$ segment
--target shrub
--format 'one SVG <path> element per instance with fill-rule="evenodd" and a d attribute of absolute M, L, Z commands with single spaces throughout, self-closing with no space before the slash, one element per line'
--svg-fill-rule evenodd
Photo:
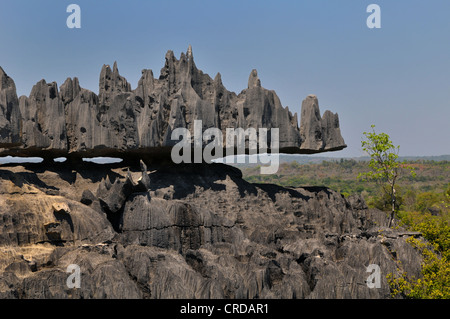
<path fill-rule="evenodd" d="M 391 274 L 388 275 L 388 281 L 390 285 L 392 296 L 402 296 L 408 298 L 435 299 L 450 299 L 450 218 L 449 209 L 447 208 L 438 216 L 434 216 L 429 213 L 417 212 L 402 212 L 399 216 L 403 224 L 413 230 L 421 232 L 426 242 L 411 237 L 407 240 L 412 246 L 420 251 L 423 257 L 422 270 L 422 278 L 409 278 L 404 271 L 400 276 L 395 277 Z"/>

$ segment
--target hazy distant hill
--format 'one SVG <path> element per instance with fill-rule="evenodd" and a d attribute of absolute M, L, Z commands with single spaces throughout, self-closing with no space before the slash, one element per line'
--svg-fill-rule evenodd
<path fill-rule="evenodd" d="M 314 156 L 306 155 L 284 154 L 280 154 L 279 160 L 280 164 L 285 163 L 289 163 L 295 161 L 301 164 L 319 164 L 325 161 L 340 161 L 341 159 L 348 160 L 352 159 L 358 161 L 367 161 L 371 158 L 367 156 L 355 157 L 336 157 Z M 438 156 L 407 156 L 399 157 L 399 161 L 414 161 L 418 160 L 427 161 L 450 161 L 450 155 L 440 155 Z M 248 157 L 246 157 L 246 163 L 240 163 L 230 164 L 230 165 L 241 168 L 256 166 L 261 164 L 248 163 Z"/>
<path fill-rule="evenodd" d="M 307 155 L 285 154 L 281 154 L 279 159 L 281 163 L 287 163 L 295 161 L 301 164 L 321 163 L 324 161 L 340 161 L 341 159 L 352 159 L 358 161 L 366 161 L 370 158 L 366 156 L 362 157 L 337 157 L 313 156 Z M 400 161 L 406 160 L 409 161 L 415 160 L 434 161 L 450 161 L 450 155 L 442 155 L 438 156 L 409 156 L 399 157 Z M 15 157 L 7 156 L 5 157 L 0 157 L 0 164 L 10 163 L 31 162 L 39 162 L 43 159 L 35 157 Z M 92 161 L 100 164 L 105 163 L 114 163 L 118 161 L 118 158 L 100 157 Z M 246 163 L 241 163 L 229 164 L 236 167 L 249 167 L 259 165 L 259 164 L 248 163 L 248 156 L 246 156 Z"/>
<path fill-rule="evenodd" d="M 362 160 L 348 159 L 333 159 L 327 158 L 319 163 L 301 163 L 294 160 L 289 162 L 285 161 L 281 163 L 277 172 L 271 175 L 261 175 L 259 167 L 254 166 L 240 167 L 244 177 L 248 181 L 254 183 L 266 183 L 284 186 L 302 187 L 307 186 L 325 186 L 342 193 L 348 194 L 359 193 L 365 190 L 368 195 L 375 195 L 379 188 L 375 182 L 365 182 L 357 178 L 358 174 L 368 171 L 368 164 Z M 435 156 L 433 157 L 411 157 L 406 161 L 416 170 L 416 177 L 414 178 L 407 174 L 401 176 L 398 180 L 398 185 L 402 188 L 414 189 L 418 192 L 424 192 L 431 191 L 440 193 L 448 187 L 450 180 L 450 161 L 447 160 L 450 156 Z"/>

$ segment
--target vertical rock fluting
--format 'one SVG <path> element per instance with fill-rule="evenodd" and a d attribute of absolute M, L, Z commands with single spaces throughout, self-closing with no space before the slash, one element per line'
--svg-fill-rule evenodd
<path fill-rule="evenodd" d="M 191 46 L 186 53 L 181 54 L 180 59 L 176 59 L 172 51 L 168 51 L 159 78 L 154 78 L 152 70 L 144 70 L 136 88 L 132 91 L 130 83 L 119 73 L 116 61 L 113 66 L 103 65 L 99 79 L 99 95 L 81 87 L 77 78 L 68 78 L 61 86 L 59 92 L 56 82 L 48 83 L 42 79 L 33 88 L 29 97 L 17 97 L 14 81 L 0 68 L 0 155 L 42 156 L 47 157 L 67 156 L 84 157 L 107 156 L 125 157 L 124 153 L 155 154 L 173 145 L 177 142 L 170 139 L 174 128 L 185 127 L 193 133 L 194 120 L 202 120 L 203 130 L 214 127 L 221 129 L 225 140 L 226 128 L 279 128 L 279 151 L 287 153 L 313 153 L 344 149 L 346 146 L 340 132 L 338 115 L 327 110 L 321 118 L 317 98 L 311 94 L 302 102 L 301 123 L 299 129 L 297 115 L 284 108 L 275 92 L 264 88 L 256 70 L 251 70 L 247 88 L 238 95 L 227 90 L 223 85 L 220 73 L 213 79 L 196 67 Z"/>
<path fill-rule="evenodd" d="M 21 141 L 20 137 L 21 133 L 20 122 L 19 101 L 16 92 L 15 82 L 7 75 L 0 66 L 0 147 L 6 147 L 20 145 Z"/>
<path fill-rule="evenodd" d="M 64 107 L 59 94 L 56 82 L 48 83 L 44 80 L 41 80 L 33 87 L 29 97 L 20 97 L 19 102 L 19 107 L 21 116 L 22 130 L 21 135 L 22 144 L 25 149 L 37 150 L 41 150 L 45 153 L 44 157 L 48 157 L 63 155 L 67 150 L 67 135 L 65 125 L 65 118 Z"/>
<path fill-rule="evenodd" d="M 318 100 L 315 95 L 310 95 L 302 102 L 301 115 L 300 132 L 301 144 L 300 149 L 310 153 L 315 153 L 321 151 L 330 151 L 342 149 L 342 145 L 345 145 L 344 141 L 341 135 L 340 131 L 338 113 L 335 114 L 327 110 L 321 118 Z"/>

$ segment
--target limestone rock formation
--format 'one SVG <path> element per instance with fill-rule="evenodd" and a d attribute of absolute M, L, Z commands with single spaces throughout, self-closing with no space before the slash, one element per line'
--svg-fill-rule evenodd
<path fill-rule="evenodd" d="M 300 134 L 301 140 L 302 142 L 300 148 L 306 152 L 314 153 L 314 150 L 328 150 L 341 149 L 340 145 L 344 145 L 344 141 L 340 133 L 339 120 L 338 115 L 326 110 L 322 118 L 320 114 L 318 99 L 315 95 L 309 95 L 302 103 L 301 113 Z"/>
<path fill-rule="evenodd" d="M 4 71 L 0 66 L 0 147 L 6 147 L 18 145 L 21 143 L 20 139 L 21 133 L 20 122 L 19 101 L 16 92 L 15 83 Z"/>
<path fill-rule="evenodd" d="M 242 179 L 242 173 L 236 168 L 220 164 L 199 164 L 183 165 L 153 164 L 148 167 L 117 164 L 100 165 L 91 163 L 70 168 L 63 162 L 45 166 L 41 164 L 0 165 L 0 298 L 286 298 L 391 298 L 386 277 L 387 273 L 397 273 L 399 267 L 410 276 L 420 277 L 421 263 L 420 253 L 407 243 L 406 238 L 421 235 L 387 228 L 388 219 L 385 213 L 375 209 L 369 209 L 360 196 L 345 197 L 325 187 L 284 187 L 268 184 L 251 184 Z M 68 288 L 66 268 L 71 264 L 79 265 L 81 273 L 81 284 L 79 289 Z M 369 264 L 378 264 L 381 270 L 381 288 L 371 289 L 366 284 Z M 146 175 L 150 183 L 134 182 Z"/>
<path fill-rule="evenodd" d="M 28 98 L 21 96 L 19 100 L 19 106 L 22 126 L 21 139 L 25 148 L 29 148 L 38 150 L 42 150 L 42 157 L 48 157 L 45 155 L 49 152 L 49 156 L 61 156 L 66 154 L 67 146 L 67 139 L 64 106 L 61 100 L 56 82 L 48 83 L 44 80 L 40 80 L 33 88 Z"/>
<path fill-rule="evenodd" d="M 168 51 L 159 78 L 154 78 L 152 70 L 143 70 L 137 86 L 134 90 L 124 77 L 120 75 L 116 61 L 113 66 L 103 65 L 99 76 L 99 95 L 81 87 L 77 78 L 68 78 L 59 89 L 55 82 L 47 83 L 42 79 L 33 88 L 29 96 L 17 98 L 13 80 L 0 68 L 0 155 L 36 156 L 50 158 L 65 156 L 74 158 L 104 156 L 140 158 L 166 154 L 176 142 L 171 139 L 172 130 L 180 127 L 187 128 L 193 133 L 194 120 L 202 120 L 202 131 L 212 127 L 222 130 L 225 144 L 226 128 L 279 128 L 279 151 L 287 153 L 312 153 L 339 150 L 346 147 L 340 133 L 338 115 L 327 111 L 321 119 L 317 98 L 308 97 L 302 105 L 301 122 L 299 129 L 297 115 L 284 108 L 275 92 L 262 87 L 256 70 L 251 70 L 247 88 L 237 95 L 224 87 L 219 72 L 214 79 L 198 69 L 195 63 L 191 46 L 188 50 L 177 59 L 172 51 Z"/>

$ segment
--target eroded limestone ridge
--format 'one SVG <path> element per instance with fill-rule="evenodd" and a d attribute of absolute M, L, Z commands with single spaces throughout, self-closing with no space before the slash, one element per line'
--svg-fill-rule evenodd
<path fill-rule="evenodd" d="M 58 162 L 44 167 L 40 164 L 9 164 L 0 166 L 0 299 L 123 298 L 205 299 L 304 298 L 318 299 L 351 298 L 390 298 L 390 291 L 386 275 L 391 273 L 396 276 L 403 272 L 410 278 L 420 278 L 422 260 L 419 253 L 407 241 L 411 236 L 423 239 L 420 234 L 406 231 L 400 227 L 388 228 L 389 219 L 385 212 L 368 208 L 361 195 L 344 196 L 326 187 L 284 187 L 271 184 L 252 184 L 242 179 L 242 173 L 236 168 L 222 164 L 144 164 L 125 167 L 120 164 L 101 165 L 92 163 L 73 165 Z M 67 286 L 67 267 L 74 264 L 80 267 L 81 277 L 79 290 Z M 380 288 L 370 288 L 368 266 L 374 264 L 380 267 Z"/>
<path fill-rule="evenodd" d="M 340 132 L 338 115 L 327 110 L 321 118 L 317 97 L 309 95 L 302 103 L 300 128 L 296 112 L 293 116 L 288 107 L 284 108 L 275 92 L 262 87 L 256 70 L 251 71 L 247 88 L 238 94 L 228 91 L 222 83 L 220 72 L 213 79 L 196 67 L 191 47 L 177 60 L 172 51 L 168 51 L 158 79 L 154 77 L 152 70 L 144 69 L 137 86 L 134 90 L 124 77 L 119 74 L 117 63 L 112 66 L 103 65 L 100 75 L 98 95 L 81 87 L 77 78 L 69 78 L 58 88 L 56 82 L 48 83 L 43 79 L 33 87 L 29 96 L 17 97 L 14 81 L 0 68 L 0 155 L 35 156 L 50 158 L 61 156 L 78 157 L 113 156 L 117 157 L 155 155 L 166 152 L 177 142 L 171 141 L 171 133 L 175 128 L 184 127 L 192 131 L 195 120 L 202 120 L 204 130 L 213 127 L 219 128 L 225 134 L 227 128 L 279 128 L 279 151 L 286 153 L 314 153 L 338 150 L 346 147 Z"/>

